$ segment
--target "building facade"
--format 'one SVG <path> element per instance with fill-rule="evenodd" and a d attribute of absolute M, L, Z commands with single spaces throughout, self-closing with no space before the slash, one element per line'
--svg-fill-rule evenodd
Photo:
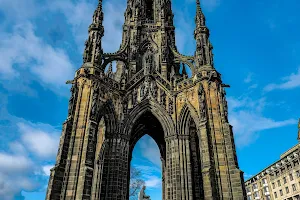
<path fill-rule="evenodd" d="M 238 165 L 232 129 L 228 121 L 228 112 L 225 88 L 229 86 L 222 82 L 220 73 L 215 69 L 213 61 L 212 45 L 209 39 L 209 33 L 199 0 L 195 0 L 197 8 L 195 23 L 196 27 L 194 34 L 196 42 L 195 55 L 186 56 L 179 53 L 175 44 L 175 28 L 173 24 L 173 14 L 170 0 L 128 0 L 123 29 L 123 36 L 119 51 L 112 53 L 103 53 L 101 41 L 104 34 L 102 4 L 102 0 L 99 0 L 99 4 L 93 16 L 93 21 L 89 28 L 89 37 L 85 44 L 85 49 L 83 57 L 83 65 L 76 71 L 74 80 L 68 81 L 72 85 L 68 111 L 68 117 L 64 124 L 55 167 L 51 171 L 46 200 L 99 200 L 128 200 L 129 191 L 130 163 L 134 146 L 141 137 L 146 134 L 150 135 L 157 143 L 161 154 L 162 166 L 162 176 L 163 200 L 197 200 L 201 199 L 212 200 L 242 200 L 246 198 L 243 181 L 243 174 Z M 113 61 L 117 62 L 117 71 L 113 72 Z"/>
<path fill-rule="evenodd" d="M 280 159 L 257 174 L 245 182 L 246 191 L 248 200 L 253 200 L 257 199 L 266 200 L 300 200 L 300 168 L 299 164 L 300 162 L 299 156 L 300 152 L 300 144 L 298 144 L 280 156 Z M 300 119 L 298 125 L 299 129 L 298 134 L 298 140 L 300 133 Z"/>

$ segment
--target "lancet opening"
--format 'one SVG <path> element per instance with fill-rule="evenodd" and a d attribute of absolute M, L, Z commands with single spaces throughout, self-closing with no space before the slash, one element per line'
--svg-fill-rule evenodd
<path fill-rule="evenodd" d="M 146 19 L 149 20 L 153 21 L 154 19 L 154 4 L 153 0 L 146 0 L 145 5 L 146 3 L 145 7 Z"/>
<path fill-rule="evenodd" d="M 138 148 L 140 147 L 139 142 L 143 142 L 146 146 L 140 151 L 140 154 L 149 155 L 149 152 L 146 152 L 147 150 L 150 151 L 151 145 L 153 151 L 153 144 L 154 148 L 158 148 L 158 152 L 153 155 L 152 160 L 149 160 L 152 169 L 157 169 L 158 172 L 156 174 L 157 182 L 160 177 L 161 183 L 156 184 L 160 184 L 162 193 L 163 191 L 163 181 L 162 177 L 164 172 L 164 163 L 166 154 L 165 150 L 166 146 L 164 138 L 164 132 L 162 126 L 157 118 L 149 111 L 147 111 L 141 116 L 133 122 L 133 128 L 130 136 L 129 149 L 129 162 L 128 171 L 131 171 L 132 167 L 136 167 L 137 163 L 136 164 L 134 149 Z M 148 175 L 144 170 L 141 177 L 146 181 Z M 128 184 L 130 187 L 130 179 Z M 130 191 L 130 188 L 127 190 Z"/>

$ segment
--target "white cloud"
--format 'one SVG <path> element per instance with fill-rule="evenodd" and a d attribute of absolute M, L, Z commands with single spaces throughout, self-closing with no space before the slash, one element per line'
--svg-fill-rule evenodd
<path fill-rule="evenodd" d="M 4 153 L 0 153 L 0 199 L 3 200 L 11 200 L 18 195 L 21 196 L 20 194 L 21 190 L 27 190 L 29 191 L 35 188 L 36 186 L 35 182 L 31 181 L 29 177 L 30 173 L 31 175 L 31 170 L 35 168 L 34 163 L 28 158 L 23 156 L 11 154 Z"/>
<path fill-rule="evenodd" d="M 244 80 L 245 83 L 251 83 L 253 78 L 253 74 L 251 73 L 250 72 Z"/>
<path fill-rule="evenodd" d="M 40 12 L 42 11 L 42 7 L 41 6 L 37 7 L 37 0 L 16 1 L 6 0 L 0 0 L 0 10 L 5 16 L 11 20 L 15 20 L 18 21 L 31 18 L 35 16 Z"/>
<path fill-rule="evenodd" d="M 159 167 L 161 166 L 160 152 L 158 147 L 155 141 L 149 136 L 145 138 L 138 142 L 140 150 L 143 156 L 144 157 L 154 164 Z"/>
<path fill-rule="evenodd" d="M 278 89 L 281 90 L 285 90 L 292 89 L 300 87 L 300 66 L 298 70 L 296 73 L 292 73 L 292 74 L 286 77 L 284 77 L 282 82 L 280 83 L 272 83 L 268 85 L 263 89 L 268 92 L 271 91 Z"/>
<path fill-rule="evenodd" d="M 30 123 L 27 124 L 23 123 L 18 123 L 17 125 L 21 134 L 22 141 L 32 153 L 42 158 L 54 158 L 57 152 L 58 147 L 59 143 L 59 132 L 56 131 L 58 130 L 44 130 L 38 125 Z"/>
<path fill-rule="evenodd" d="M 148 176 L 146 181 L 145 182 L 146 187 L 151 188 L 149 189 L 160 188 L 162 185 L 162 179 L 156 176 Z"/>
<path fill-rule="evenodd" d="M 32 123 L 20 118 L 7 114 L 6 119 L 15 127 L 15 131 L 20 133 L 19 137 L 14 139 L 15 141 L 9 143 L 9 149 L 5 152 L 0 152 L 0 199 L 2 200 L 23 199 L 21 191 L 25 191 L 30 192 L 39 189 L 43 189 L 45 183 L 39 182 L 43 179 L 46 183 L 46 178 L 49 176 L 51 165 L 44 163 L 43 159 L 46 159 L 51 162 L 54 162 L 55 156 L 57 152 L 59 133 L 55 128 L 49 125 L 40 123 Z M 1 113 L 0 114 L 0 120 L 4 119 Z"/>
<path fill-rule="evenodd" d="M 0 171 L 3 173 L 7 172 L 5 173 L 15 172 L 22 173 L 29 170 L 33 165 L 32 161 L 30 161 L 27 157 L 16 155 L 12 155 L 4 153 L 0 153 Z"/>
<path fill-rule="evenodd" d="M 124 14 L 126 7 L 126 1 L 112 0 L 108 1 L 104 1 L 103 3 L 104 17 L 104 21 L 103 23 L 105 31 L 103 39 L 103 48 L 105 52 L 114 52 L 118 50 L 121 44 L 123 28 L 122 28 L 124 21 Z"/>
<path fill-rule="evenodd" d="M 26 150 L 24 146 L 24 145 L 19 142 L 13 142 L 9 144 L 10 150 L 14 153 L 18 155 L 25 155 L 26 157 L 27 153 Z"/>
<path fill-rule="evenodd" d="M 218 7 L 220 5 L 221 1 L 219 0 L 201 0 L 201 2 L 204 8 L 205 7 L 207 10 L 212 11 Z"/>
<path fill-rule="evenodd" d="M 250 97 L 246 97 L 239 99 L 230 97 L 227 98 L 229 107 L 229 120 L 233 127 L 237 145 L 238 147 L 242 147 L 250 144 L 256 140 L 259 136 L 260 132 L 265 130 L 277 128 L 295 124 L 298 123 L 296 119 L 275 120 L 269 117 L 264 116 L 262 111 L 264 110 L 267 104 L 265 99 L 263 98 L 256 100 L 251 99 Z"/>
<path fill-rule="evenodd" d="M 84 41 L 88 38 L 88 28 L 92 21 L 92 17 L 95 9 L 95 4 L 91 3 L 91 1 L 83 0 L 71 1 L 73 0 L 65 0 L 63 1 L 59 0 L 55 0 L 53 1 L 49 1 L 48 7 L 50 11 L 57 11 L 63 13 L 66 18 L 67 22 L 70 26 L 74 38 L 78 48 L 78 52 L 79 50 L 81 55 L 83 52 Z M 96 3 L 98 1 L 92 1 Z"/>
<path fill-rule="evenodd" d="M 7 79 L 20 78 L 22 75 L 22 71 L 28 68 L 33 74 L 37 76 L 40 82 L 55 87 L 56 89 L 65 86 L 65 81 L 69 78 L 73 77 L 74 69 L 68 57 L 62 49 L 56 49 L 51 46 L 35 35 L 34 26 L 29 22 L 14 26 L 13 33 L 4 33 L 0 34 L 0 61 L 1 59 L 0 68 L 1 79 Z"/>
<path fill-rule="evenodd" d="M 88 28 L 92 21 L 92 17 L 97 5 L 96 6 L 97 1 L 91 2 L 86 0 L 70 1 L 72 0 L 61 1 L 57 0 L 50 3 L 49 7 L 51 11 L 58 11 L 64 14 L 68 22 L 71 26 L 72 32 L 74 37 L 80 53 L 84 52 L 83 51 L 84 42 L 88 37 Z M 108 1 L 104 1 L 103 4 L 104 19 L 103 23 L 105 32 L 102 42 L 102 45 L 105 52 L 114 52 L 118 50 L 120 46 L 122 39 L 122 26 L 124 22 L 124 14 L 126 7 L 126 1 L 112 0 Z"/>
<path fill-rule="evenodd" d="M 55 166 L 51 165 L 46 165 L 42 167 L 43 171 L 43 172 L 46 176 L 50 176 L 50 169 L 51 169 Z"/>

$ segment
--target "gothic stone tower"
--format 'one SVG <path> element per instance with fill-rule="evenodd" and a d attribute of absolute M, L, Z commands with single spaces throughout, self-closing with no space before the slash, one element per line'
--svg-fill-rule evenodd
<path fill-rule="evenodd" d="M 148 134 L 155 140 L 159 147 L 161 155 L 162 167 L 163 200 L 241 200 L 245 198 L 243 183 L 243 174 L 238 166 L 231 124 L 228 123 L 228 112 L 225 94 L 225 85 L 221 82 L 221 77 L 214 67 L 212 50 L 212 46 L 209 40 L 209 31 L 206 26 L 199 0 L 196 0 L 197 11 L 195 20 L 196 26 L 194 34 L 197 46 L 194 56 L 185 56 L 179 53 L 175 44 L 175 28 L 173 24 L 173 15 L 171 7 L 171 0 L 128 0 L 123 29 L 123 39 L 119 50 L 114 53 L 104 53 L 102 49 L 101 40 L 104 34 L 102 4 L 102 0 L 99 0 L 99 4 L 94 14 L 92 23 L 89 28 L 89 37 L 85 44 L 85 48 L 82 67 L 76 71 L 75 79 L 69 82 L 72 86 L 67 119 L 64 123 L 55 167 L 52 169 L 46 198 L 48 200 L 99 200 L 128 200 L 129 188 L 129 175 L 132 152 L 136 143 L 143 135 Z M 117 61 L 117 71 L 113 74 L 111 62 Z M 187 75 L 186 68 L 190 68 L 191 76 Z"/>

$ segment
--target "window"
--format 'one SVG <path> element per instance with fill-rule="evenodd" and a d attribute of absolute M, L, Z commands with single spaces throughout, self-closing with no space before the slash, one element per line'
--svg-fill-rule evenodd
<path fill-rule="evenodd" d="M 299 179 L 300 176 L 300 172 L 298 171 L 300 170 L 296 171 L 296 174 Z"/>
<path fill-rule="evenodd" d="M 149 0 L 147 1 L 146 2 L 146 15 L 147 19 L 153 20 L 154 16 L 154 15 L 153 11 L 154 13 L 153 6 L 153 0 Z"/>
<path fill-rule="evenodd" d="M 247 200 L 252 200 L 252 197 L 251 196 L 247 196 Z"/>
<path fill-rule="evenodd" d="M 288 176 L 290 177 L 290 181 L 293 181 L 293 175 L 291 174 Z"/>
<path fill-rule="evenodd" d="M 283 181 L 285 185 L 287 182 L 286 177 L 283 177 Z"/>
<path fill-rule="evenodd" d="M 295 184 L 292 184 L 293 191 L 296 191 L 297 189 Z"/>
<path fill-rule="evenodd" d="M 266 196 L 266 200 L 271 200 L 270 196 Z"/>
<path fill-rule="evenodd" d="M 254 196 L 255 198 L 259 196 L 257 191 L 256 193 L 255 191 Z"/>
<path fill-rule="evenodd" d="M 269 187 L 264 187 L 264 192 L 266 192 L 264 193 L 269 192 Z"/>
<path fill-rule="evenodd" d="M 248 186 L 246 189 L 247 193 L 251 192 L 250 188 Z"/>
<path fill-rule="evenodd" d="M 275 183 L 273 181 L 272 186 L 274 190 L 275 188 Z"/>
<path fill-rule="evenodd" d="M 263 184 L 267 184 L 267 181 L 264 177 L 263 182 Z"/>
<path fill-rule="evenodd" d="M 286 192 L 288 195 L 289 191 L 289 187 L 286 187 Z"/>
<path fill-rule="evenodd" d="M 253 184 L 253 189 L 257 189 L 257 184 Z"/>
<path fill-rule="evenodd" d="M 281 196 L 283 196 L 283 191 L 281 190 L 279 191 Z"/>
<path fill-rule="evenodd" d="M 274 192 L 274 193 L 275 198 L 279 197 L 277 196 L 277 192 Z"/>
<path fill-rule="evenodd" d="M 281 186 L 280 180 L 278 180 L 277 183 L 278 183 L 278 187 Z"/>

